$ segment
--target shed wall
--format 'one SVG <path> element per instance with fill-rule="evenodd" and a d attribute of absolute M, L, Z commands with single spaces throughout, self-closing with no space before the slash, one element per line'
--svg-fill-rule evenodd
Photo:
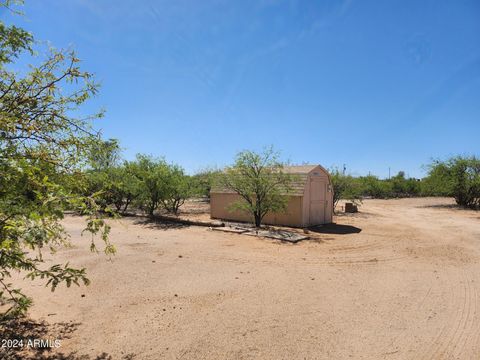
<path fill-rule="evenodd" d="M 210 199 L 211 213 L 211 218 L 245 222 L 252 221 L 249 215 L 240 211 L 229 211 L 228 208 L 232 203 L 241 199 L 239 195 L 228 193 L 211 193 Z M 303 222 L 303 196 L 289 196 L 287 207 L 287 211 L 284 213 L 270 214 L 270 213 L 265 216 L 263 223 L 273 225 L 283 225 L 295 227 L 301 227 L 305 225 Z"/>
<path fill-rule="evenodd" d="M 331 186 L 330 179 L 327 173 L 322 169 L 319 168 L 309 173 L 306 184 L 303 206 L 303 223 L 307 226 L 313 226 L 332 222 L 332 214 L 333 192 L 328 190 Z M 312 206 L 322 207 L 321 211 L 324 217 L 323 221 L 317 222 L 312 222 Z M 321 187 L 321 189 L 315 189 L 316 193 L 321 193 L 322 194 L 321 198 L 315 197 L 315 193 L 313 195 L 311 185 Z M 318 200 L 322 200 L 319 203 Z"/>

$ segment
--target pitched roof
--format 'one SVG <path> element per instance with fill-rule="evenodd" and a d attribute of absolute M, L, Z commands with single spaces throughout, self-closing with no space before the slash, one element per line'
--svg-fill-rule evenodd
<path fill-rule="evenodd" d="M 294 175 L 294 179 L 291 183 L 290 191 L 288 191 L 288 195 L 293 196 L 303 196 L 308 178 L 309 173 L 318 167 L 320 167 L 323 171 L 327 171 L 319 165 L 312 165 L 306 164 L 308 165 L 283 166 L 282 170 L 285 174 L 289 174 Z M 223 188 L 217 184 L 213 186 L 210 192 L 213 193 L 219 193 L 236 194 L 233 190 Z"/>
<path fill-rule="evenodd" d="M 311 172 L 314 169 L 320 165 L 296 165 L 294 166 L 284 166 L 282 170 L 284 171 L 282 172 L 293 174 L 307 174 Z"/>

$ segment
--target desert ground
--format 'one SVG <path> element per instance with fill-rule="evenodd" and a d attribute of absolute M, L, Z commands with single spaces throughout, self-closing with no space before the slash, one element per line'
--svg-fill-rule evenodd
<path fill-rule="evenodd" d="M 40 282 L 20 282 L 24 290 L 36 300 L 30 314 L 31 321 L 3 331 L 62 340 L 59 349 L 29 355 L 34 359 L 393 359 L 480 359 L 480 212 L 456 209 L 452 199 L 440 198 L 390 200 L 365 200 L 357 214 L 335 216 L 335 224 L 310 230 L 310 239 L 294 244 L 263 238 L 212 231 L 203 227 L 148 222 L 144 218 L 132 217 L 112 221 L 111 238 L 119 251 L 110 261 L 105 255 L 89 253 L 89 237 L 80 235 L 85 221 L 80 217 L 68 216 L 63 223 L 71 234 L 73 246 L 47 258 L 49 264 L 65 261 L 88 269 L 91 285 L 67 289 L 63 286 L 52 293 Z M 206 214 L 197 209 L 195 216 L 206 218 Z M 3 353 L 5 358 L 21 355 Z"/>

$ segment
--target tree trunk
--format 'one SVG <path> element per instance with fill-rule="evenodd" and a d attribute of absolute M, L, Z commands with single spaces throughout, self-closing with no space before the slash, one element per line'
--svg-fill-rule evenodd
<path fill-rule="evenodd" d="M 131 200 L 127 199 L 124 206 L 123 211 L 123 213 L 127 213 L 126 212 L 130 203 L 130 201 Z"/>
<path fill-rule="evenodd" d="M 154 217 L 153 216 L 155 208 L 154 206 L 150 206 L 148 210 L 148 213 L 150 217 Z"/>
<path fill-rule="evenodd" d="M 260 228 L 261 224 L 261 218 L 260 214 L 256 213 L 254 214 L 255 226 L 258 228 Z"/>

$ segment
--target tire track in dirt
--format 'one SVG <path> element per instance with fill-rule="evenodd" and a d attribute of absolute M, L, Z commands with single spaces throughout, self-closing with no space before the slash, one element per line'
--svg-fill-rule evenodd
<path fill-rule="evenodd" d="M 310 257 L 309 258 L 296 256 L 288 259 L 297 266 L 313 266 L 317 265 L 322 266 L 338 266 L 362 264 L 367 265 L 375 265 L 379 263 L 391 263 L 404 262 L 407 260 L 412 260 L 410 256 L 401 254 L 397 255 L 388 255 L 375 252 L 364 254 L 351 252 L 348 256 L 334 255 L 322 255 L 324 256 L 314 258 Z M 245 258 L 236 256 L 236 257 L 206 254 L 203 254 L 198 256 L 202 261 L 223 261 L 229 263 L 241 265 L 255 264 L 272 265 L 276 266 L 280 265 L 285 266 L 285 259 L 282 260 L 284 261 L 281 265 L 276 258 L 267 259 L 263 258 Z"/>
<path fill-rule="evenodd" d="M 478 332 L 478 322 L 475 322 L 477 301 L 476 292 L 472 287 L 471 277 L 467 275 L 465 271 L 462 271 L 463 285 L 464 291 L 463 295 L 464 299 L 462 311 L 462 316 L 459 321 L 455 333 L 438 353 L 438 357 L 456 356 L 456 358 L 462 358 L 465 352 L 469 338 L 475 335 L 475 332 Z"/>
<path fill-rule="evenodd" d="M 406 351 L 410 351 L 413 347 L 411 345 L 413 342 L 411 338 L 411 327 L 407 326 L 402 330 L 402 332 L 392 339 L 383 349 L 379 355 L 385 357 L 388 355 L 398 354 L 402 354 Z M 417 311 L 422 311 L 426 304 L 426 300 L 429 296 L 432 290 L 432 286 L 430 286 L 426 293 L 422 298 L 417 304 L 416 306 L 411 306 L 417 308 Z M 405 341 L 408 337 L 407 346 Z"/>
<path fill-rule="evenodd" d="M 477 313 L 478 294 L 474 281 L 471 277 L 468 277 L 468 285 L 470 290 L 471 300 L 473 304 L 473 313 L 470 317 L 470 323 L 469 328 L 470 330 L 465 338 L 461 348 L 466 349 L 469 343 L 469 339 L 473 339 L 473 346 L 476 347 L 478 343 L 478 336 L 480 332 L 479 324 Z M 453 351 L 455 353 L 455 347 Z"/>
<path fill-rule="evenodd" d="M 456 297 L 460 300 L 457 303 L 459 307 L 455 306 L 453 310 L 457 309 L 456 311 L 456 315 L 452 324 L 456 324 L 451 328 L 450 328 L 448 322 L 445 327 L 454 330 L 452 331 L 448 331 L 446 335 L 446 341 L 440 341 L 439 345 L 433 353 L 430 359 L 437 359 L 443 357 L 448 350 L 449 346 L 457 339 L 457 337 L 461 336 L 464 330 L 464 325 L 465 319 L 468 319 L 469 305 L 467 293 L 467 288 L 464 281 L 460 281 L 463 284 L 462 289 L 462 296 Z"/>
<path fill-rule="evenodd" d="M 441 340 L 448 334 L 451 323 L 455 322 L 457 316 L 454 312 L 444 321 L 443 325 L 427 348 L 423 353 L 421 360 L 431 359 L 437 353 L 438 349 L 441 344 Z M 452 282 L 449 275 L 448 279 L 448 288 L 450 295 L 448 304 L 447 309 L 456 308 L 457 303 L 456 302 L 455 290 L 452 290 Z"/>
<path fill-rule="evenodd" d="M 463 271 L 457 273 L 458 277 L 449 276 L 450 305 L 446 308 L 453 313 L 445 321 L 443 326 L 421 358 L 433 360 L 448 358 L 463 358 L 469 343 L 469 339 L 473 337 L 478 338 L 479 327 L 476 318 L 477 316 L 476 311 L 478 298 L 476 289 L 472 287 L 471 282 L 472 278 Z M 459 280 L 462 285 L 459 293 L 458 284 Z"/>

